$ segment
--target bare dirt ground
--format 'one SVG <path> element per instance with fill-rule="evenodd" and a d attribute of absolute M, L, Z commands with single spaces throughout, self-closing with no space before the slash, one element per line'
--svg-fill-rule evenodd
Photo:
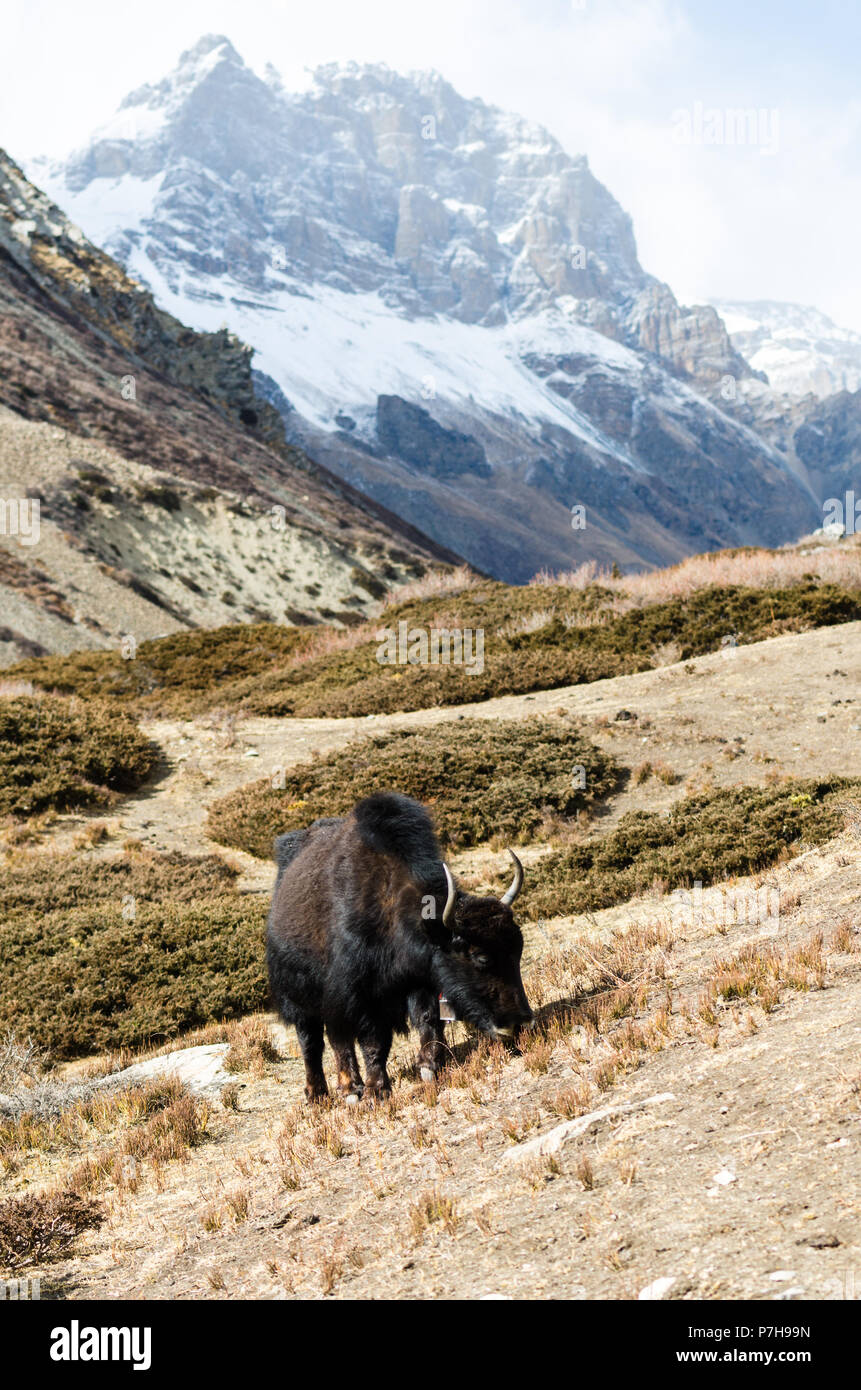
<path fill-rule="evenodd" d="M 43 1286 L 71 1298 L 635 1298 L 659 1280 L 661 1297 L 696 1299 L 802 1299 L 854 1297 L 861 1288 L 861 1015 L 861 844 L 856 830 L 734 888 L 768 889 L 780 899 L 776 917 L 727 920 L 727 885 L 705 890 L 702 912 L 681 918 L 674 900 L 652 896 L 584 917 L 558 918 L 528 932 L 527 987 L 561 951 L 573 951 L 587 979 L 591 954 L 615 933 L 643 923 L 659 928 L 657 945 L 644 950 L 636 1010 L 596 1036 L 577 1028 L 536 1053 L 500 1052 L 470 1067 L 471 1043 L 457 1024 L 452 1037 L 463 1066 L 456 1082 L 437 1091 L 414 1080 L 412 1039 L 397 1048 L 394 1102 L 377 1110 L 341 1106 L 318 1115 L 303 1110 L 301 1065 L 292 1038 L 284 1036 L 282 1059 L 240 1076 L 237 1112 L 213 1100 L 207 1141 L 128 1191 L 107 1193 L 108 1222 L 69 1258 L 42 1270 Z M 114 845 L 132 834 L 157 849 L 213 850 L 202 829 L 207 802 L 245 781 L 346 743 L 368 729 L 413 727 L 470 714 L 506 718 L 565 709 L 630 768 L 647 758 L 668 764 L 683 779 L 672 786 L 652 779 L 618 796 L 600 830 L 629 808 L 659 808 L 708 777 L 718 784 L 763 780 L 770 773 L 857 775 L 861 764 L 861 623 L 766 642 L 644 674 L 476 706 L 362 720 L 263 720 L 153 723 L 148 729 L 165 750 L 165 776 L 144 795 L 126 801 L 112 824 Z M 790 955 L 822 934 L 822 989 L 805 970 L 768 1011 L 756 998 L 717 999 L 712 1017 L 701 1001 L 718 964 L 747 948 Z M 587 1112 L 616 1108 L 548 1156 L 525 1157 L 523 1147 L 565 1121 L 564 1092 L 593 1082 Z M 595 1081 L 633 1023 L 646 1039 L 634 1060 L 604 1087 Z M 268 889 L 272 871 L 246 856 L 227 854 L 243 863 L 248 891 Z M 60 844 L 82 828 L 80 816 L 59 821 L 44 845 Z M 496 855 L 478 850 L 453 862 L 480 875 Z M 56 1180 L 65 1159 L 46 1154 L 32 1180 Z"/>

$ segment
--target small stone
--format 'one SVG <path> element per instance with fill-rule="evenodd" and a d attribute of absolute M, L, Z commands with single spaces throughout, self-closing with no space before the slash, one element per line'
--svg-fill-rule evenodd
<path fill-rule="evenodd" d="M 638 1297 L 638 1301 L 660 1300 L 665 1296 L 676 1282 L 676 1276 L 661 1276 L 640 1290 Z"/>
<path fill-rule="evenodd" d="M 721 1186 L 727 1186 L 737 1181 L 736 1175 L 730 1170 L 726 1168 L 713 1175 L 712 1182 Z"/>

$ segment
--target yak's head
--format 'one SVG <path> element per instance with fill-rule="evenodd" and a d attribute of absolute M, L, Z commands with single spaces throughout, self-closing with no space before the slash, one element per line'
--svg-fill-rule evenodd
<path fill-rule="evenodd" d="M 469 895 L 458 891 L 447 866 L 443 865 L 448 891 L 442 918 L 443 929 L 437 961 L 440 988 L 452 1006 L 458 1018 L 471 1023 L 493 1036 L 511 1036 L 520 1028 L 531 1025 L 533 1016 L 522 982 L 520 966 L 524 938 L 514 918 L 512 906 L 523 885 L 523 869 L 517 857 L 509 850 L 515 869 L 513 882 L 501 899 Z"/>

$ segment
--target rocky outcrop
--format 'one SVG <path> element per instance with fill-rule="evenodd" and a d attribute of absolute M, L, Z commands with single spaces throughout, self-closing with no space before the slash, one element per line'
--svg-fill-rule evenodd
<path fill-rule="evenodd" d="M 381 395 L 377 399 L 376 422 L 379 442 L 386 451 L 438 478 L 453 477 L 468 473 L 478 477 L 487 477 L 491 473 L 483 445 L 465 433 L 445 428 L 437 423 L 428 411 L 397 396 Z"/>
<path fill-rule="evenodd" d="M 637 294 L 628 319 L 629 331 L 639 346 L 671 364 L 681 375 L 689 378 L 705 388 L 711 387 L 727 376 L 737 381 L 754 375 L 749 365 L 732 344 L 724 324 L 715 309 L 710 306 L 680 307 L 666 285 L 654 283 Z"/>
<path fill-rule="evenodd" d="M 841 497 L 851 489 L 861 501 L 861 391 L 849 392 L 844 391 L 818 402 L 806 411 L 803 421 L 795 431 L 792 440 L 794 451 L 821 500 L 836 496 Z"/>
<path fill-rule="evenodd" d="M 284 441 L 283 422 L 278 412 L 255 394 L 251 373 L 253 350 L 226 329 L 207 334 L 193 331 L 155 305 L 151 294 L 127 275 L 117 263 L 93 246 L 45 194 L 33 186 L 4 152 L 0 150 L 0 247 L 46 291 L 62 297 L 78 315 L 112 337 L 120 348 L 179 385 L 189 386 L 219 404 L 237 421 L 271 443 Z"/>

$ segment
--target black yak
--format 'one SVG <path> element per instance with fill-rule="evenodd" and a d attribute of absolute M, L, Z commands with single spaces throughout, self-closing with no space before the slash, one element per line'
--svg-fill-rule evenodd
<path fill-rule="evenodd" d="M 273 999 L 285 1021 L 295 1025 L 305 1061 L 307 1098 L 314 1101 L 328 1094 L 323 1065 L 324 1027 L 335 1055 L 339 1093 L 349 1101 L 380 1098 L 390 1090 L 386 1066 L 394 1031 L 405 1032 L 410 1019 L 420 1034 L 419 1065 L 423 1079 L 431 1079 L 446 1057 L 440 1002 L 444 997 L 457 1017 L 494 1036 L 509 1036 L 533 1020 L 519 970 L 524 941 L 510 909 L 524 881 L 522 867 L 512 851 L 516 877 L 502 899 L 469 895 L 457 889 L 441 854 L 430 817 L 422 805 L 400 794 L 385 792 L 366 797 L 347 817 L 316 820 L 309 828 L 280 836 L 274 843 L 278 872 L 267 928 L 267 961 Z M 363 1053 L 366 1075 L 363 1084 L 354 1048 L 357 1041 Z"/>

